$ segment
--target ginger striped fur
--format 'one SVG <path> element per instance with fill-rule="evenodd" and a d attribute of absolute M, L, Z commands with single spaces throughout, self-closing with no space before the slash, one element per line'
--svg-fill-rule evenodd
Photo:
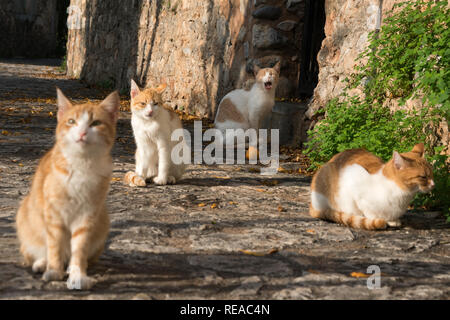
<path fill-rule="evenodd" d="M 52 149 L 45 154 L 38 165 L 29 194 L 23 199 L 16 217 L 16 227 L 20 245 L 20 251 L 24 257 L 25 265 L 31 266 L 34 273 L 43 273 L 43 281 L 64 280 L 66 265 L 69 276 L 67 282 L 68 289 L 90 289 L 95 281 L 87 275 L 88 262 L 95 262 L 102 252 L 109 230 L 109 219 L 105 203 L 112 172 L 112 160 L 110 154 L 114 141 L 119 104 L 119 97 L 116 91 L 99 104 L 90 103 L 75 105 L 67 99 L 61 91 L 57 88 L 58 104 L 56 142 Z"/>
<path fill-rule="evenodd" d="M 433 174 L 430 166 L 424 158 L 424 144 L 417 144 L 411 151 L 400 154 L 394 150 L 392 159 L 385 163 L 378 157 L 363 149 L 357 149 L 347 150 L 336 155 L 317 172 L 313 178 L 311 186 L 311 200 L 309 213 L 313 217 L 339 223 L 352 228 L 371 230 L 385 229 L 389 226 L 396 227 L 401 225 L 400 218 L 405 213 L 410 202 L 417 192 L 428 192 L 434 187 Z"/>

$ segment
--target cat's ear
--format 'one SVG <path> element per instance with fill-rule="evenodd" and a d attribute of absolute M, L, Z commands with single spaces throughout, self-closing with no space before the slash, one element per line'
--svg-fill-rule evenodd
<path fill-rule="evenodd" d="M 273 68 L 279 75 L 281 68 L 281 61 L 278 61 Z"/>
<path fill-rule="evenodd" d="M 137 96 L 140 92 L 140 90 L 138 86 L 134 80 L 132 78 L 131 82 L 131 86 L 130 95 L 132 99 Z"/>
<path fill-rule="evenodd" d="M 424 157 L 424 144 L 422 143 L 418 143 L 420 144 L 417 144 L 413 147 L 412 152 L 419 154 L 420 157 Z"/>
<path fill-rule="evenodd" d="M 113 121 L 116 122 L 118 118 L 119 109 L 120 103 L 120 99 L 119 95 L 117 91 L 114 91 L 114 92 L 110 94 L 101 102 L 100 106 L 109 113 Z"/>
<path fill-rule="evenodd" d="M 396 151 L 394 151 L 393 154 L 393 161 L 395 168 L 399 170 L 404 168 L 406 164 L 406 162 L 400 154 Z"/>
<path fill-rule="evenodd" d="M 163 83 L 164 84 L 160 84 L 156 89 L 155 87 L 155 92 L 157 92 L 159 94 L 163 93 L 165 90 L 167 86 L 167 84 Z"/>
<path fill-rule="evenodd" d="M 56 89 L 57 93 L 57 104 L 58 108 L 57 117 L 58 121 L 62 118 L 63 114 L 73 106 L 72 102 L 65 96 L 61 90 L 57 87 Z"/>
<path fill-rule="evenodd" d="M 254 64 L 253 67 L 253 71 L 255 78 L 261 69 L 258 65 Z"/>

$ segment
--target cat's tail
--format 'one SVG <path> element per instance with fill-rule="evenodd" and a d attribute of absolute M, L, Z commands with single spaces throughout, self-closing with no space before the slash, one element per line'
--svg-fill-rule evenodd
<path fill-rule="evenodd" d="M 312 217 L 331 221 L 335 222 L 357 229 L 373 230 L 386 229 L 387 227 L 387 222 L 383 219 L 372 219 L 361 216 L 353 215 L 337 211 L 330 208 L 323 210 L 317 210 L 310 205 L 310 210 L 309 212 Z"/>

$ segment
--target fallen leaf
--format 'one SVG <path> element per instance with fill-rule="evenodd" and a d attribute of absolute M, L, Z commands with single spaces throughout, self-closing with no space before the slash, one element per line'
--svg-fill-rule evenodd
<path fill-rule="evenodd" d="M 220 179 L 232 179 L 230 177 L 226 176 L 213 176 L 213 178 Z"/>
<path fill-rule="evenodd" d="M 307 229 L 309 230 L 306 230 L 306 232 L 313 234 L 315 233 L 315 230 L 311 229 Z"/>
<path fill-rule="evenodd" d="M 283 206 L 278 206 L 277 210 L 280 212 L 284 212 L 287 210 L 282 207 Z"/>
<path fill-rule="evenodd" d="M 248 255 L 256 256 L 260 257 L 276 253 L 277 251 L 278 253 L 278 249 L 274 248 L 266 252 L 264 251 L 257 251 L 243 250 L 245 249 L 238 250 L 241 252 Z"/>
<path fill-rule="evenodd" d="M 314 274 L 320 274 L 322 273 L 316 270 L 310 269 L 308 269 L 307 272 Z"/>
<path fill-rule="evenodd" d="M 199 202 L 198 207 L 203 207 L 207 204 L 203 203 L 200 203 Z"/>
<path fill-rule="evenodd" d="M 255 189 L 255 191 L 260 192 L 264 192 L 267 190 L 261 189 Z"/>
<path fill-rule="evenodd" d="M 368 278 L 370 275 L 364 273 L 358 272 L 353 272 L 349 275 L 352 277 L 359 278 Z"/>
<path fill-rule="evenodd" d="M 218 204 L 214 203 L 209 207 L 212 209 L 218 208 L 217 207 L 217 205 Z"/>

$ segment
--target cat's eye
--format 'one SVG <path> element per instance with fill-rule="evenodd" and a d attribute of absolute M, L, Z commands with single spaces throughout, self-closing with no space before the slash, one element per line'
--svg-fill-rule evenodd
<path fill-rule="evenodd" d="M 103 124 L 102 123 L 100 120 L 96 120 L 92 122 L 90 126 L 93 127 Z"/>
<path fill-rule="evenodd" d="M 73 125 L 77 122 L 73 119 L 69 119 L 67 123 L 70 125 Z"/>

